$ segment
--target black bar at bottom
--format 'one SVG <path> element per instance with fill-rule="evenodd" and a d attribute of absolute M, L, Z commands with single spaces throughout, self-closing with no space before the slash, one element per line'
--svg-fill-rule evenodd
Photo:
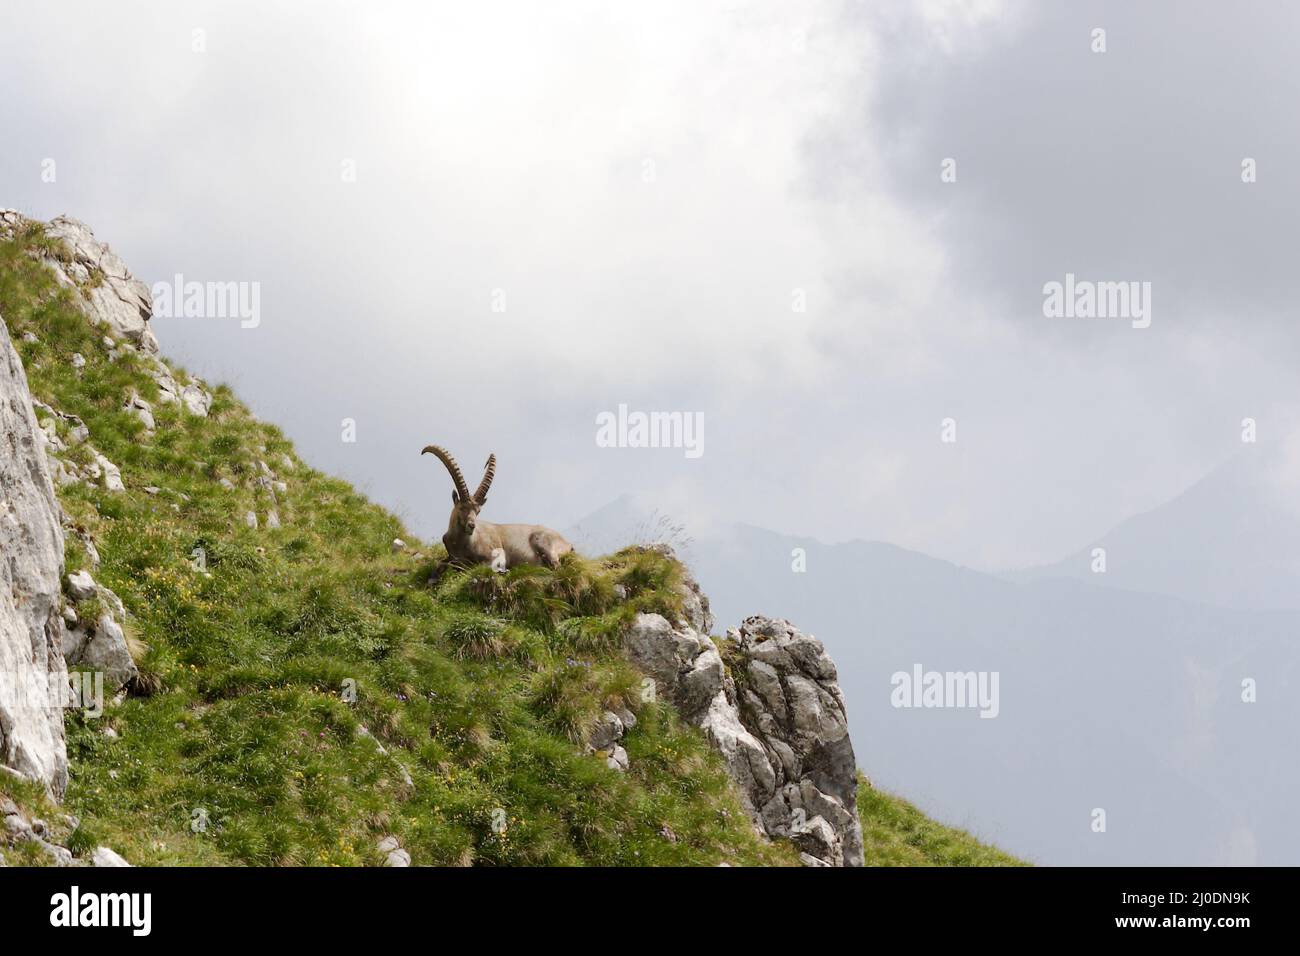
<path fill-rule="evenodd" d="M 730 942 L 750 921 L 760 934 L 779 934 L 784 924 L 815 944 L 815 920 L 870 936 L 895 930 L 927 940 L 962 937 L 978 927 L 979 939 L 1034 939 L 1044 931 L 1079 938 L 1190 939 L 1196 936 L 1226 944 L 1250 934 L 1283 931 L 1294 871 L 1284 869 L 1190 868 L 1092 869 L 1088 868 L 785 870 L 741 869 L 666 870 L 316 869 L 79 869 L 0 870 L 4 931 L 21 940 L 29 933 L 144 940 L 231 942 L 282 934 L 304 943 L 449 942 L 448 932 L 481 932 L 486 940 L 516 933 L 526 939 L 606 924 L 612 933 L 656 936 L 677 921 L 713 920 Z M 144 895 L 148 894 L 148 935 L 144 935 Z M 111 922 L 119 926 L 85 926 L 86 922 Z"/>

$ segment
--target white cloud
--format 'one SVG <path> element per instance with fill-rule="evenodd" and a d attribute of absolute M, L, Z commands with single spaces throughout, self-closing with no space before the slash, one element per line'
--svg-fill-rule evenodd
<path fill-rule="evenodd" d="M 436 438 L 478 460 L 491 446 L 503 459 L 497 516 L 561 522 L 628 490 L 661 496 L 683 510 L 835 539 L 866 534 L 973 563 L 1018 564 L 1063 553 L 1141 505 L 1153 506 L 1224 456 L 1205 422 L 1236 404 L 1282 416 L 1289 331 L 1267 348 L 1210 329 L 1184 344 L 1173 279 L 1216 274 L 1183 251 L 1156 292 L 1164 310 L 1146 340 L 1072 326 L 1027 323 L 1021 293 L 1066 251 L 1097 259 L 1144 248 L 1140 230 L 1113 228 L 1103 209 L 1142 209 L 1152 224 L 1188 222 L 1185 203 L 1165 216 L 1147 202 L 1186 194 L 1145 186 L 1143 165 L 1101 193 L 1071 191 L 1092 169 L 1085 154 L 1060 155 L 1053 97 L 1069 96 L 1075 110 L 1097 105 L 1060 64 L 1075 27 L 1019 3 L 960 2 L 847 6 L 834 2 L 361 4 L 225 3 L 115 4 L 90 1 L 6 11 L 3 117 L 10 147 L 0 158 L 7 197 L 46 217 L 66 211 L 90 222 L 147 281 L 172 275 L 261 281 L 264 319 L 255 334 L 214 323 L 160 322 L 163 347 L 201 373 L 232 381 L 264 417 L 281 422 L 312 460 L 364 483 L 385 503 L 408 506 L 425 533 L 442 522 L 446 495 L 411 451 Z M 598 453 L 590 437 L 595 413 L 622 401 L 644 408 L 703 410 L 709 437 L 705 460 Z M 963 467 L 937 447 L 938 420 L 958 417 Z M 1267 245 L 1260 240 L 1231 261 L 1269 277 Z M 369 444 L 340 448 L 337 420 L 356 416 Z M 938 163 L 958 154 L 961 184 L 942 192 Z M 59 159 L 58 185 L 38 184 L 41 157 Z M 342 160 L 356 161 L 357 183 L 340 183 Z M 193 28 L 206 29 L 207 52 L 190 50 Z M 491 312 L 492 290 L 505 290 L 507 312 Z M 1209 213 L 1229 218 L 1235 193 Z M 1115 67 L 1140 72 L 1142 63 L 1115 57 Z M 790 308 L 799 289 L 808 311 Z"/>

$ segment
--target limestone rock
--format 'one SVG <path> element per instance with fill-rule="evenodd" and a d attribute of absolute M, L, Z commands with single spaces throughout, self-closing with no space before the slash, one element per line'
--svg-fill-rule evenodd
<path fill-rule="evenodd" d="M 857 789 L 856 764 L 836 669 L 820 641 L 785 621 L 755 615 L 727 633 L 734 667 L 743 668 L 744 691 L 739 696 L 739 714 L 744 725 L 761 740 L 777 779 L 777 791 L 762 806 L 761 817 L 768 834 L 790 836 L 803 850 L 839 866 L 863 864 L 862 834 L 856 811 Z"/>
<path fill-rule="evenodd" d="M 68 591 L 70 596 L 77 601 L 89 600 L 97 595 L 97 585 L 90 573 L 83 569 L 68 576 Z"/>
<path fill-rule="evenodd" d="M 622 772 L 628 771 L 629 765 L 629 759 L 625 749 L 619 745 L 615 745 L 609 752 L 606 758 L 606 764 L 609 768 Z"/>
<path fill-rule="evenodd" d="M 105 682 L 113 692 L 126 685 L 138 675 L 138 670 L 131 654 L 123 626 L 126 619 L 125 609 L 119 597 L 111 590 L 95 582 L 89 572 L 82 570 L 68 577 L 68 595 L 79 601 L 97 597 L 103 609 L 93 626 L 84 621 L 76 622 L 75 615 L 63 633 L 60 648 L 64 659 L 69 666 L 82 665 L 94 671 L 103 673 Z"/>
<path fill-rule="evenodd" d="M 201 417 L 207 417 L 212 403 L 212 396 L 196 383 L 192 382 L 183 387 L 181 393 L 181 401 L 183 406 L 190 414 Z"/>
<path fill-rule="evenodd" d="M 96 451 L 94 455 L 94 463 L 96 467 L 93 477 L 98 478 L 102 475 L 103 486 L 106 490 L 116 492 L 125 490 L 119 468 L 100 453 Z"/>
<path fill-rule="evenodd" d="M 589 737 L 588 742 L 591 747 L 596 750 L 607 750 L 613 747 L 624 735 L 624 725 L 620 718 L 611 711 L 605 711 Z"/>
<path fill-rule="evenodd" d="M 125 403 L 124 408 L 135 413 L 148 431 L 154 431 L 156 427 L 151 404 L 143 399 L 133 390 Z"/>
<path fill-rule="evenodd" d="M 131 865 L 116 852 L 106 847 L 100 846 L 92 853 L 92 865 L 96 867 L 130 867 Z"/>
<path fill-rule="evenodd" d="M 637 615 L 624 640 L 625 652 L 633 662 L 655 680 L 658 694 L 669 700 L 686 720 L 702 728 L 712 743 L 724 757 L 731 775 L 737 782 L 742 802 L 753 817 L 771 793 L 775 780 L 761 744 L 742 724 L 734 702 L 734 686 L 726 675 L 720 654 L 714 642 L 686 626 L 675 628 L 661 615 L 642 613 Z"/>
<path fill-rule="evenodd" d="M 383 838 L 378 842 L 377 847 L 380 852 L 385 855 L 385 866 L 392 867 L 409 867 L 411 863 L 411 857 L 408 851 L 402 848 L 397 838 L 391 835 Z"/>
<path fill-rule="evenodd" d="M 82 308 L 94 324 L 103 326 L 110 335 L 129 341 L 142 351 L 155 354 L 158 349 L 157 341 L 148 323 L 152 315 L 152 302 L 149 288 L 131 275 L 122 261 L 108 245 L 96 239 L 88 226 L 70 217 L 60 216 L 46 225 L 46 235 L 62 243 L 68 255 L 67 259 L 52 257 L 45 260 L 61 283 L 78 289 Z"/>
<path fill-rule="evenodd" d="M 64 545 L 59 508 L 33 410 L 24 370 L 0 317 L 0 438 L 6 451 L 0 457 L 0 551 L 6 559 L 0 562 L 0 764 L 43 783 L 54 796 L 61 797 L 67 785 L 67 762 L 62 709 L 70 693 L 61 648 L 64 623 L 60 610 Z"/>
<path fill-rule="evenodd" d="M 675 706 L 684 719 L 701 728 L 724 759 L 743 805 L 760 833 L 793 841 L 810 865 L 857 866 L 863 863 L 863 842 L 856 809 L 856 766 L 836 670 L 820 642 L 785 621 L 753 616 L 729 633 L 724 645 L 730 674 L 717 644 L 699 633 L 693 622 L 711 625 L 707 599 L 688 575 L 682 585 L 687 600 L 686 619 L 675 625 L 659 614 L 639 614 L 623 637 L 627 657 L 655 681 L 657 692 Z M 592 745 L 615 745 L 608 713 L 594 732 Z"/>
<path fill-rule="evenodd" d="M 178 383 L 167 365 L 159 357 L 153 356 L 154 366 L 149 372 L 159 390 L 159 400 L 165 403 L 180 404 L 187 413 L 205 418 L 209 413 L 212 401 L 212 397 L 196 379 L 183 386 Z"/>

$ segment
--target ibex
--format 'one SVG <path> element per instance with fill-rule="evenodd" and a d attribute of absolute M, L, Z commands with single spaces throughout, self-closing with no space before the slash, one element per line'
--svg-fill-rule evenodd
<path fill-rule="evenodd" d="M 489 455 L 479 487 L 471 496 L 459 466 L 446 450 L 430 444 L 421 453 L 433 453 L 446 466 L 454 483 L 452 495 L 453 506 L 447 531 L 442 539 L 447 551 L 447 560 L 433 572 L 435 580 L 448 565 L 464 566 L 476 564 L 489 564 L 497 571 L 528 564 L 556 567 L 563 555 L 573 551 L 571 544 L 556 531 L 539 525 L 521 524 L 497 524 L 478 520 L 478 514 L 485 503 L 495 472 L 495 454 Z"/>

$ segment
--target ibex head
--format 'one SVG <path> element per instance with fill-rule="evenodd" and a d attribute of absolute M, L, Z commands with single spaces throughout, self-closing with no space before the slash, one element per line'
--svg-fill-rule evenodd
<path fill-rule="evenodd" d="M 476 491 L 471 496 L 461 470 L 454 459 L 446 450 L 438 446 L 432 445 L 424 447 L 422 453 L 432 453 L 441 460 L 448 470 L 454 483 L 452 494 L 453 508 L 449 523 L 449 531 L 466 538 L 473 536 L 479 511 L 486 502 L 487 495 L 495 473 L 495 454 L 490 455 L 486 463 L 483 477 Z"/>

